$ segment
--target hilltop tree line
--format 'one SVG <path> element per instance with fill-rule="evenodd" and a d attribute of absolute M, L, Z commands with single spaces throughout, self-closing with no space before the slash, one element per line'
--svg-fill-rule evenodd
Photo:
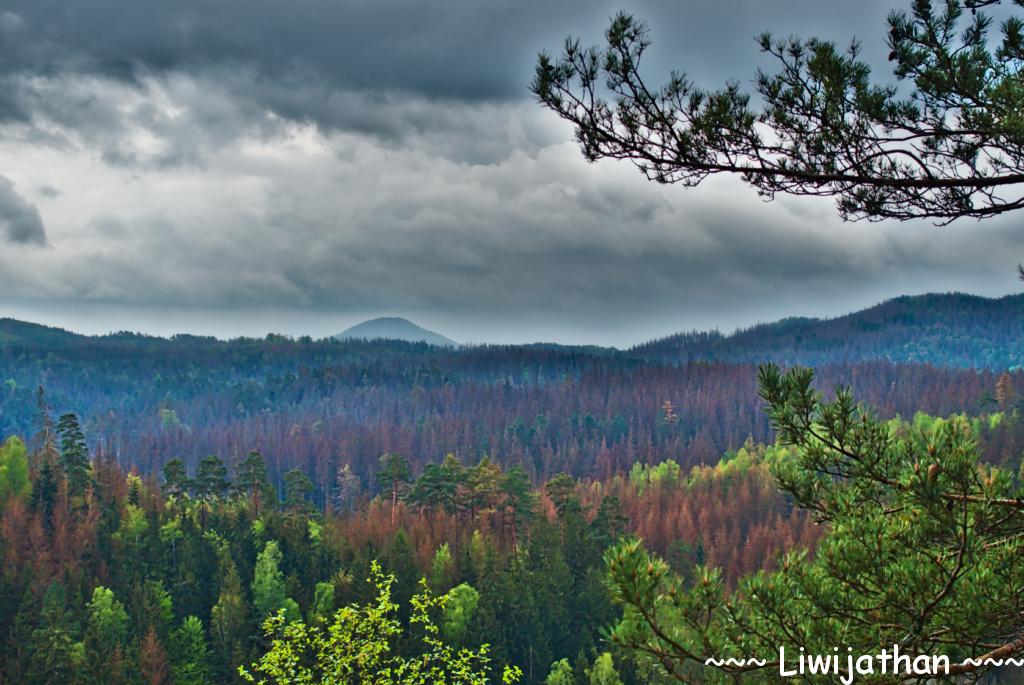
<path fill-rule="evenodd" d="M 122 335 L 99 338 L 24 339 L 0 343 L 0 429 L 7 434 L 31 434 L 38 415 L 37 388 L 46 387 L 46 403 L 58 412 L 77 411 L 92 449 L 151 474 L 177 458 L 193 473 L 205 457 L 215 453 L 233 471 L 253 448 L 267 456 L 270 485 L 278 497 L 286 496 L 285 473 L 298 468 L 313 481 L 312 501 L 325 510 L 339 469 L 346 465 L 364 490 L 373 484 L 380 454 L 405 454 L 415 471 L 452 453 L 468 463 L 490 456 L 502 466 L 520 465 L 535 482 L 560 474 L 606 478 L 633 465 L 673 458 L 685 468 L 716 461 L 719 455 L 752 437 L 757 442 L 771 441 L 768 419 L 757 400 L 754 365 L 694 362 L 681 365 L 596 349 L 545 347 L 488 347 L 451 351 L 404 343 L 320 342 L 279 338 L 225 342 L 184 337 L 168 340 Z M 820 387 L 849 384 L 885 416 L 989 410 L 999 373 L 880 362 L 827 365 L 818 370 Z"/>

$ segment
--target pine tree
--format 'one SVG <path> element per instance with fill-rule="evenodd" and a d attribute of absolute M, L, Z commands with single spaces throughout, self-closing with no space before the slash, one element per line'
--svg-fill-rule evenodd
<path fill-rule="evenodd" d="M 210 623 L 212 640 L 215 646 L 218 665 L 218 682 L 230 682 L 234 681 L 235 667 L 241 664 L 236 660 L 240 654 L 244 653 L 248 634 L 248 610 L 243 593 L 242 582 L 233 559 L 226 549 L 221 551 L 221 574 L 220 591 L 216 604 L 212 607 Z"/>
<path fill-rule="evenodd" d="M 411 478 L 411 471 L 408 461 L 401 455 L 394 453 L 387 453 L 380 458 L 380 469 L 378 473 L 378 481 L 383 489 L 390 494 L 391 502 L 391 522 L 394 526 L 399 496 L 407 487 Z"/>
<path fill-rule="evenodd" d="M 309 477 L 300 469 L 292 469 L 285 473 L 284 479 L 285 485 L 285 502 L 288 508 L 294 511 L 307 511 L 312 508 L 312 504 L 308 500 L 309 495 L 313 492 L 313 484 Z"/>
<path fill-rule="evenodd" d="M 187 494 L 192 484 L 192 482 L 188 475 L 186 467 L 184 463 L 181 459 L 175 458 L 165 463 L 163 467 L 163 490 L 166 495 L 177 497 L 181 497 Z"/>
<path fill-rule="evenodd" d="M 508 520 L 511 533 L 513 552 L 518 550 L 519 530 L 527 524 L 533 512 L 533 494 L 530 487 L 530 478 L 524 469 L 519 465 L 515 465 L 507 470 L 501 482 L 501 491 L 504 497 L 502 510 L 505 515 L 504 520 Z"/>
<path fill-rule="evenodd" d="M 822 39 L 779 38 L 766 32 L 756 39 L 761 51 L 777 64 L 777 70 L 757 70 L 753 97 L 734 82 L 712 91 L 699 88 L 677 69 L 665 84 L 646 83 L 641 62 L 651 43 L 647 24 L 624 12 L 615 16 L 605 34 L 607 46 L 587 48 L 570 38 L 560 58 L 540 54 L 531 90 L 541 102 L 575 127 L 576 138 L 589 162 L 605 158 L 632 161 L 649 180 L 695 187 L 714 174 L 736 175 L 769 199 L 780 193 L 834 198 L 841 218 L 896 219 L 932 218 L 945 223 L 962 217 L 987 218 L 1024 208 L 1020 195 L 999 190 L 1021 184 L 1023 177 L 1020 68 L 1024 51 L 1024 18 L 1009 9 L 999 39 L 987 35 L 994 21 L 979 9 L 1001 0 L 913 0 L 911 12 L 890 12 L 887 41 L 893 77 L 873 81 L 869 65 L 861 59 L 861 42 L 852 39 L 848 50 Z M 911 92 L 891 86 L 893 78 L 906 82 Z"/>
<path fill-rule="evenodd" d="M 581 505 L 575 490 L 576 486 L 575 480 L 566 474 L 561 473 L 549 480 L 545 487 L 546 492 L 554 505 L 558 516 L 563 517 L 572 512 L 577 512 L 581 510 Z"/>
<path fill-rule="evenodd" d="M 209 650 L 202 621 L 194 616 L 187 616 L 180 627 L 173 632 L 170 647 L 172 659 L 172 674 L 175 685 L 212 685 Z"/>
<path fill-rule="evenodd" d="M 144 685 L 167 685 L 170 681 L 166 653 L 158 637 L 154 627 L 150 626 L 146 632 L 140 644 L 139 651 L 139 669 Z"/>
<path fill-rule="evenodd" d="M 1008 411 L 1012 404 L 1015 396 L 1015 390 L 1013 384 L 1013 380 L 1009 373 L 1004 372 L 998 377 L 995 396 L 1000 408 L 1004 411 Z"/>
<path fill-rule="evenodd" d="M 258 451 L 252 450 L 243 461 L 238 464 L 235 481 L 235 491 L 240 495 L 249 499 L 252 504 L 254 512 L 258 515 L 265 503 L 273 504 L 275 499 L 268 475 L 265 460 Z"/>
<path fill-rule="evenodd" d="M 208 500 L 223 497 L 229 486 L 227 478 L 228 472 L 222 460 L 214 454 L 201 459 L 196 473 L 195 486 L 197 494 L 200 498 Z"/>
<path fill-rule="evenodd" d="M 257 557 L 252 588 L 253 603 L 258 619 L 261 621 L 283 609 L 287 620 L 297 620 L 300 616 L 297 604 L 287 596 L 283 573 L 279 570 L 282 557 L 277 541 L 269 541 Z"/>
<path fill-rule="evenodd" d="M 60 440 L 60 464 L 68 483 L 69 494 L 73 496 L 81 496 L 90 483 L 90 468 L 89 451 L 77 416 L 73 413 L 65 413 L 58 419 L 57 430 Z"/>
<path fill-rule="evenodd" d="M 1011 472 L 980 463 L 976 436 L 968 420 L 961 417 L 896 432 L 843 388 L 828 402 L 813 388 L 814 372 L 797 367 L 784 374 L 771 363 L 759 369 L 760 390 L 781 443 L 792 449 L 791 456 L 772 465 L 779 488 L 829 530 L 811 557 L 805 549 L 786 553 L 776 571 L 747 577 L 740 592 L 728 592 L 720 568 L 700 567 L 689 585 L 635 539 L 621 543 L 606 555 L 612 597 L 625 611 L 610 637 L 639 658 L 663 666 L 667 675 L 686 683 L 696 676 L 728 683 L 744 669 L 728 664 L 718 667 L 723 673 L 705 672 L 704 659 L 772 657 L 782 644 L 809 654 L 828 654 L 840 642 L 859 654 L 870 654 L 879 645 L 899 644 L 905 654 L 945 654 L 952 664 L 947 674 L 972 680 L 990 670 L 986 661 L 1024 653 L 1020 587 L 1024 584 L 1024 493 Z"/>

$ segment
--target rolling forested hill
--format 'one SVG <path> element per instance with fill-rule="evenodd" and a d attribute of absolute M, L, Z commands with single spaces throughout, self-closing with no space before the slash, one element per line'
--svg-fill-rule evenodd
<path fill-rule="evenodd" d="M 635 347 L 632 352 L 651 358 L 678 361 L 712 360 L 734 363 L 753 363 L 769 360 L 784 364 L 816 365 L 877 360 L 968 368 L 1012 369 L 1024 365 L 1024 294 L 994 299 L 954 293 L 899 297 L 861 311 L 830 319 L 792 318 L 751 327 L 727 336 L 717 333 L 681 333 Z"/>
<path fill-rule="evenodd" d="M 73 411 L 81 417 L 90 445 L 146 473 L 179 456 L 191 467 L 208 454 L 219 454 L 231 468 L 252 449 L 262 451 L 275 478 L 294 466 L 311 475 L 323 502 L 342 463 L 369 484 L 381 453 L 401 452 L 417 470 L 452 453 L 468 463 L 489 455 L 502 465 L 521 464 L 536 482 L 563 471 L 578 476 L 609 476 L 635 463 L 674 458 L 684 466 L 715 462 L 724 451 L 738 447 L 750 436 L 759 442 L 773 439 L 755 387 L 756 362 L 766 359 L 816 365 L 822 390 L 844 383 L 886 415 L 973 413 L 995 403 L 997 376 L 1020 363 L 1021 296 L 990 300 L 960 294 L 896 299 L 865 311 L 832 320 L 786 320 L 724 337 L 713 334 L 681 335 L 629 350 L 549 345 L 446 348 L 407 342 L 269 337 L 226 341 L 196 336 L 154 337 L 128 333 L 89 337 L 9 319 L 0 320 L 0 435 L 32 436 L 38 432 L 39 394 L 54 416 Z M 1013 372 L 1009 387 L 1022 385 Z"/>

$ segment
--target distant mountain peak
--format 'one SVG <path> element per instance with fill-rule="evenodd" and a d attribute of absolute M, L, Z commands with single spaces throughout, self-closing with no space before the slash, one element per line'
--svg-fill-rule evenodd
<path fill-rule="evenodd" d="M 438 333 L 423 328 L 402 317 L 379 317 L 355 325 L 336 335 L 337 339 L 383 339 L 400 340 L 410 342 L 425 342 L 431 345 L 453 347 L 459 347 L 459 343 Z"/>

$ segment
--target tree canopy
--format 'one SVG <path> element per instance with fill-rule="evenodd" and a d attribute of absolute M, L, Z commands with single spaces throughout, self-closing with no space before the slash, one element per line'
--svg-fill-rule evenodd
<path fill-rule="evenodd" d="M 431 595 L 424 582 L 420 592 L 412 598 L 413 612 L 410 622 L 423 630 L 422 640 L 427 650 L 421 657 L 410 659 L 394 654 L 392 643 L 404 630 L 395 616 L 398 606 L 392 599 L 393 575 L 386 575 L 375 562 L 371 569 L 371 580 L 377 591 L 376 600 L 364 606 L 353 605 L 337 610 L 329 626 L 307 626 L 301 621 L 286 622 L 284 611 L 266 620 L 265 627 L 271 647 L 252 668 L 256 675 L 241 668 L 242 677 L 249 682 L 290 684 L 297 683 L 406 683 L 410 685 L 432 682 L 447 682 L 468 685 L 484 685 L 490 681 L 490 660 L 486 645 L 475 650 L 453 648 L 440 639 L 441 630 L 430 616 L 431 609 L 445 609 L 451 598 Z M 500 677 L 505 685 L 519 681 L 521 674 L 518 668 L 505 666 Z"/>
<path fill-rule="evenodd" d="M 542 104 L 573 124 L 585 158 L 591 161 L 606 158 L 631 160 L 650 180 L 694 186 L 715 173 L 738 174 L 762 196 L 771 199 L 778 193 L 832 197 L 843 219 L 896 220 L 928 218 L 944 224 L 962 217 L 987 218 L 1024 207 L 1024 21 L 1012 15 L 1000 24 L 1000 40 L 991 40 L 992 17 L 979 9 L 1001 0 L 913 0 L 910 12 L 893 12 L 888 16 L 890 59 L 896 80 L 910 85 L 906 94 L 894 85 L 876 83 L 855 39 L 844 49 L 820 39 L 780 39 L 766 32 L 757 38 L 760 49 L 778 61 L 777 72 L 756 71 L 754 99 L 734 81 L 717 90 L 700 89 L 681 72 L 674 72 L 663 86 L 650 86 L 641 74 L 641 61 L 652 42 L 645 22 L 621 12 L 606 32 L 607 46 L 584 48 L 578 39 L 569 39 L 560 58 L 541 53 L 531 89 Z"/>
<path fill-rule="evenodd" d="M 822 655 L 844 645 L 868 655 L 882 646 L 914 655 L 945 655 L 951 663 L 948 673 L 977 675 L 991 669 L 991 662 L 1024 653 L 1024 537 L 1024 491 L 1015 473 L 980 463 L 974 434 L 965 418 L 908 426 L 879 420 L 842 388 L 830 402 L 812 388 L 813 372 L 798 368 L 785 373 L 768 364 L 760 372 L 761 393 L 782 443 L 797 448 L 792 457 L 778 460 L 772 467 L 780 488 L 830 530 L 812 556 L 805 552 L 788 552 L 775 572 L 761 572 L 744 579 L 735 592 L 728 592 L 717 569 L 700 567 L 690 585 L 635 540 L 622 543 L 607 554 L 612 593 L 626 612 L 611 634 L 614 641 L 653 661 L 682 683 L 706 678 L 705 659 L 761 659 L 763 663 L 723 664 L 724 675 L 778 672 L 780 646 Z"/>

